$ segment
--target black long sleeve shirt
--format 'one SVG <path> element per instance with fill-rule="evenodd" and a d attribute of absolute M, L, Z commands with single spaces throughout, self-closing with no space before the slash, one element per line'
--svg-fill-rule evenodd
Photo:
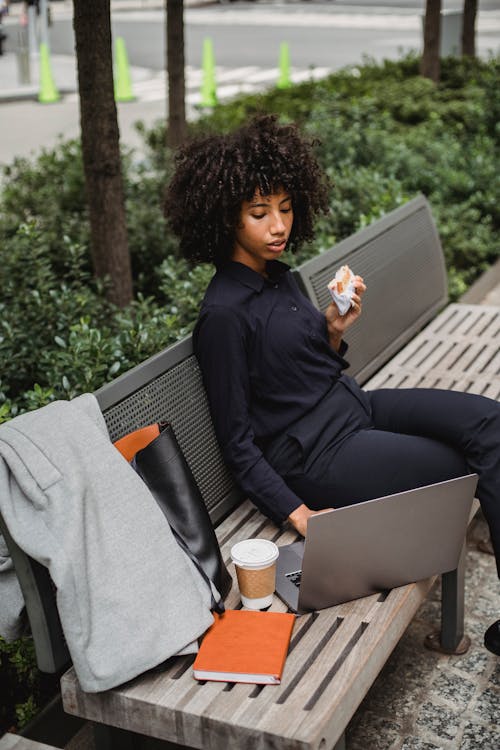
<path fill-rule="evenodd" d="M 267 265 L 268 279 L 238 262 L 231 262 L 216 272 L 207 289 L 193 337 L 195 352 L 200 365 L 216 433 L 226 462 L 244 492 L 268 516 L 280 523 L 302 503 L 267 461 L 264 454 L 267 445 L 313 409 L 339 378 L 348 364 L 343 357 L 347 347 L 343 341 L 339 354 L 329 344 L 326 319 L 301 292 L 287 265 L 279 261 L 269 261 Z"/>

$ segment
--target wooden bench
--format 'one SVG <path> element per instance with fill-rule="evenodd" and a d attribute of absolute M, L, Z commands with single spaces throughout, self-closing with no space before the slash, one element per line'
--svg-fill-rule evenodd
<path fill-rule="evenodd" d="M 57 750 L 55 746 L 49 745 L 28 739 L 16 734 L 6 733 L 0 740 L 0 750 Z"/>
<path fill-rule="evenodd" d="M 95 722 L 97 748 L 139 748 L 142 735 L 187 747 L 218 750 L 224 744 L 237 748 L 297 750 L 343 748 L 346 726 L 436 580 L 432 578 L 392 590 L 386 595 L 375 595 L 297 618 L 281 687 L 196 682 L 191 675 L 191 657 L 178 657 L 165 672 L 146 674 L 121 687 L 99 694 L 83 694 L 71 667 L 60 683 L 65 711 Z M 321 309 L 327 303 L 325 284 L 343 262 L 365 277 L 368 287 L 363 317 L 349 333 L 351 371 L 367 389 L 383 385 L 456 387 L 500 398 L 499 356 L 495 342 L 500 326 L 500 309 L 451 304 L 435 317 L 447 302 L 445 272 L 441 248 L 428 203 L 420 196 L 295 271 L 304 290 Z M 199 369 L 188 337 L 103 387 L 96 393 L 113 441 L 136 428 L 155 421 L 170 421 L 207 504 L 226 562 L 233 543 L 248 536 L 261 536 L 283 545 L 297 538 L 291 527 L 277 528 L 241 496 L 222 460 L 213 431 Z M 44 572 L 17 549 L 6 534 L 23 588 L 39 661 L 58 670 L 67 658 L 51 599 L 40 593 L 39 578 Z M 453 651 L 463 640 L 464 554 L 457 570 L 443 576 L 441 645 Z M 240 606 L 235 585 L 226 600 L 228 609 Z M 276 597 L 272 609 L 283 610 L 284 606 Z"/>

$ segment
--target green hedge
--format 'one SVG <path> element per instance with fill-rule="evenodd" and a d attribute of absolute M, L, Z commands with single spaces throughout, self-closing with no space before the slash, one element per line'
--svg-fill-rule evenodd
<path fill-rule="evenodd" d="M 177 243 L 166 229 L 161 210 L 162 191 L 172 169 L 172 154 L 164 147 L 165 131 L 161 124 L 149 130 L 141 126 L 148 155 L 138 163 L 130 152 L 123 155 L 127 216 L 136 298 L 126 310 L 117 310 L 105 301 L 104 285 L 92 279 L 80 148 L 78 142 L 62 142 L 33 161 L 19 159 L 5 169 L 0 204 L 0 422 L 57 398 L 69 398 L 95 388 L 184 335 L 193 325 L 201 298 L 212 271 L 206 265 L 192 270 L 178 255 Z M 305 131 L 321 139 L 317 152 L 333 183 L 330 214 L 318 222 L 316 240 L 291 260 L 296 264 L 329 247 L 422 191 L 430 200 L 445 250 L 451 299 L 455 299 L 499 256 L 500 186 L 497 174 L 500 132 L 500 60 L 478 61 L 447 59 L 442 64 L 442 83 L 437 87 L 418 75 L 418 58 L 410 56 L 402 60 L 347 68 L 318 83 L 310 82 L 288 89 L 239 98 L 191 125 L 191 133 L 229 131 L 259 112 L 278 112 L 284 120 L 297 120 Z M 18 717 L 2 715 L 3 728 L 16 721 L 20 727 L 36 709 L 38 683 L 28 640 L 8 646 L 0 641 L 0 679 L 17 664 L 30 677 L 25 698 L 15 691 Z"/>
<path fill-rule="evenodd" d="M 43 675 L 37 670 L 36 666 L 33 642 L 31 637 L 25 636 L 15 642 L 7 643 L 0 637 L 0 736 L 6 731 L 20 729 L 30 722 L 38 713 L 41 707 L 46 703 L 58 692 L 58 676 L 52 675 Z"/>

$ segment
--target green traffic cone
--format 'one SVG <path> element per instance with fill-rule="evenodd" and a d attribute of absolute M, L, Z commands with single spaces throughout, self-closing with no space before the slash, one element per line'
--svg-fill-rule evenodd
<path fill-rule="evenodd" d="M 124 102 L 131 101 L 135 98 L 133 93 L 129 66 L 127 53 L 123 37 L 117 37 L 115 43 L 115 83 L 114 90 L 115 100 L 119 102 Z"/>
<path fill-rule="evenodd" d="M 215 61 L 212 40 L 205 37 L 203 45 L 202 78 L 200 107 L 215 107 L 217 103 L 215 67 Z"/>
<path fill-rule="evenodd" d="M 40 43 L 40 85 L 38 101 L 42 103 L 52 103 L 56 102 L 61 98 L 55 85 L 52 74 L 49 49 L 46 43 Z"/>
<path fill-rule="evenodd" d="M 279 70 L 279 76 L 277 84 L 277 88 L 284 89 L 291 87 L 290 74 L 290 60 L 288 43 L 282 42 L 280 45 Z"/>

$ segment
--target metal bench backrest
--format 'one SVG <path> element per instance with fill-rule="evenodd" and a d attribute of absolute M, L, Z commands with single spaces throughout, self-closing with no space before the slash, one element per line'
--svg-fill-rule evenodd
<path fill-rule="evenodd" d="M 328 305 L 327 284 L 340 264 L 346 263 L 365 278 L 368 286 L 364 314 L 349 333 L 351 371 L 362 383 L 413 336 L 446 302 L 446 278 L 441 248 L 428 203 L 423 197 L 418 197 L 325 253 L 309 261 L 295 271 L 304 291 L 321 310 Z M 201 491 L 214 525 L 240 503 L 242 496 L 225 466 L 214 433 L 199 369 L 190 336 L 147 360 L 98 390 L 96 395 L 113 441 L 138 428 L 156 422 L 170 422 Z M 44 671 L 57 672 L 68 663 L 69 657 L 57 614 L 52 583 L 47 570 L 27 556 L 14 543 L 5 528 L 6 537 L 23 591 L 36 649 L 38 666 Z"/>
<path fill-rule="evenodd" d="M 319 309 L 324 310 L 330 301 L 327 285 L 341 265 L 346 264 L 364 278 L 367 288 L 363 303 L 363 315 L 348 332 L 349 350 L 347 356 L 350 366 L 349 372 L 362 384 L 411 339 L 447 302 L 447 277 L 441 245 L 429 205 L 424 196 L 418 196 L 361 231 L 341 242 L 332 249 L 303 264 L 295 272 L 303 290 Z"/>
<path fill-rule="evenodd" d="M 157 422 L 169 422 L 173 428 L 181 448 L 197 482 L 214 525 L 242 500 L 242 494 L 237 488 L 223 461 L 213 428 L 198 363 L 193 353 L 191 335 L 181 341 L 147 360 L 99 390 L 95 394 L 103 412 L 112 442 L 140 427 Z"/>

